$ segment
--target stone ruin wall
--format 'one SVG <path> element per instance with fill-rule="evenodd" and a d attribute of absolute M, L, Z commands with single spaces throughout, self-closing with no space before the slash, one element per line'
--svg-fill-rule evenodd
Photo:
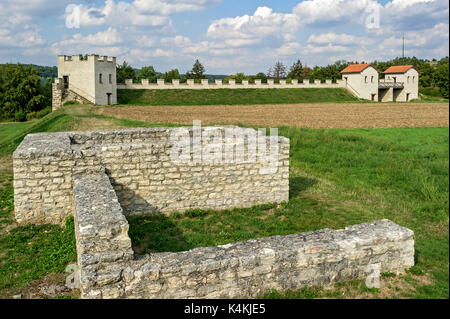
<path fill-rule="evenodd" d="M 224 83 L 223 80 L 217 80 L 213 83 L 209 83 L 207 79 L 202 80 L 201 83 L 194 83 L 194 80 L 188 79 L 186 83 L 180 83 L 179 80 L 172 80 L 171 83 L 167 83 L 162 79 L 158 79 L 156 83 L 149 83 L 147 79 L 142 79 L 140 83 L 133 83 L 132 79 L 125 80 L 125 84 L 118 84 L 116 89 L 226 89 L 224 88 L 232 89 L 255 88 L 261 89 L 284 88 L 346 88 L 344 80 L 337 80 L 335 84 L 331 80 L 327 80 L 323 83 L 319 80 L 314 80 L 314 83 L 310 83 L 308 78 L 301 82 L 293 79 L 291 83 L 287 83 L 286 80 L 280 80 L 280 83 L 275 83 L 273 79 L 268 79 L 266 84 L 259 80 L 255 80 L 255 84 L 251 84 L 248 80 L 243 80 L 242 84 L 238 84 L 233 80 L 229 80 L 229 83 Z"/>
<path fill-rule="evenodd" d="M 167 214 L 189 208 L 209 208 L 216 209 L 251 206 L 263 203 L 287 201 L 289 192 L 289 140 L 281 137 L 276 139 L 279 152 L 278 170 L 270 175 L 259 175 L 259 169 L 265 165 L 261 162 L 236 164 L 215 163 L 207 164 L 184 164 L 169 162 L 168 154 L 173 146 L 168 139 L 173 128 L 156 128 L 103 131 L 34 134 L 28 135 L 14 153 L 14 189 L 16 220 L 21 223 L 63 223 L 67 216 L 74 214 L 79 278 L 82 298 L 242 298 L 257 297 L 273 289 L 281 291 L 294 290 L 309 286 L 322 286 L 346 279 L 366 278 L 373 269 L 367 266 L 379 265 L 381 272 L 399 273 L 414 265 L 414 240 L 412 231 L 387 220 L 351 226 L 341 230 L 326 229 L 307 233 L 263 238 L 213 247 L 205 247 L 177 253 L 166 252 L 140 256 L 134 254 L 128 232 L 129 226 L 125 215 L 161 212 Z M 215 127 L 220 133 L 225 127 Z"/>
<path fill-rule="evenodd" d="M 138 256 L 134 255 L 128 233 L 128 225 L 114 190 L 105 174 L 75 177 L 74 199 L 76 208 L 75 219 L 81 298 L 246 298 L 259 297 L 273 289 L 280 291 L 295 290 L 311 286 L 326 286 L 345 279 L 364 279 L 373 272 L 370 266 L 378 265 L 380 272 L 402 273 L 405 269 L 414 265 L 414 245 L 413 232 L 388 220 L 384 220 L 347 227 L 341 230 L 324 229 L 319 231 L 283 236 L 276 236 L 212 247 L 204 247 L 176 253 L 169 252 Z"/>
<path fill-rule="evenodd" d="M 182 212 L 188 209 L 226 209 L 236 207 L 248 207 L 260 204 L 287 201 L 289 194 L 289 140 L 283 137 L 277 137 L 278 151 L 278 170 L 272 174 L 260 174 L 260 169 L 269 165 L 260 161 L 237 163 L 171 162 L 170 154 L 173 144 L 169 139 L 171 132 L 178 128 L 159 128 L 145 129 L 134 129 L 85 132 L 50 133 L 29 134 L 14 153 L 14 191 L 16 220 L 20 222 L 64 224 L 64 219 L 73 214 L 73 177 L 92 173 L 106 172 L 116 192 L 122 207 L 126 215 L 134 214 L 159 213 L 169 214 L 176 211 Z M 214 127 L 215 132 L 221 133 L 220 143 L 224 142 L 224 127 Z M 235 146 L 248 151 L 247 146 L 233 139 Z M 256 131 L 252 129 L 234 128 L 242 132 Z M 264 137 L 268 144 L 271 137 Z"/>

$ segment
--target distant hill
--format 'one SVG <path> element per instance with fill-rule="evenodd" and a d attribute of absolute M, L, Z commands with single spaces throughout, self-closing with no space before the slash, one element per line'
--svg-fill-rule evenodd
<path fill-rule="evenodd" d="M 45 79 L 52 78 L 56 78 L 58 74 L 56 66 L 41 66 L 33 64 L 22 64 L 24 65 L 28 65 L 33 67 L 37 69 L 41 78 Z M 5 64 L 0 64 L 0 65 L 4 65 Z"/>
<path fill-rule="evenodd" d="M 43 79 L 56 78 L 58 75 L 58 71 L 56 66 L 43 66 L 32 64 L 28 64 L 31 66 L 37 69 L 41 78 Z M 221 80 L 225 79 L 228 75 L 223 75 L 205 74 L 205 78 L 207 78 L 210 82 L 214 82 L 216 79 Z M 162 77 L 163 73 L 159 72 L 156 72 L 159 79 L 160 78 Z M 183 80 L 185 75 L 181 74 L 180 76 L 182 81 Z M 135 69 L 136 76 L 139 70 L 140 69 Z"/>

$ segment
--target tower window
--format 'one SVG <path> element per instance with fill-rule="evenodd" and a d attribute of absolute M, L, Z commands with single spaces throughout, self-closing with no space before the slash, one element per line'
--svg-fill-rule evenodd
<path fill-rule="evenodd" d="M 102 84 L 103 83 L 102 80 L 102 74 L 99 74 L 99 83 Z"/>
<path fill-rule="evenodd" d="M 109 84 L 112 84 L 112 74 L 109 74 Z"/>

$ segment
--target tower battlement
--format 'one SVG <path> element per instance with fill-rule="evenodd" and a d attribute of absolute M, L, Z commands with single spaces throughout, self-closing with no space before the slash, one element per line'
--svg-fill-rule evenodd
<path fill-rule="evenodd" d="M 106 62 L 114 64 L 116 64 L 116 57 L 100 56 L 101 55 L 91 54 L 86 56 L 86 58 L 85 59 L 83 55 L 74 55 L 70 56 L 66 55 L 58 55 L 58 63 L 61 62 L 93 62 L 91 61 L 98 62 Z"/>

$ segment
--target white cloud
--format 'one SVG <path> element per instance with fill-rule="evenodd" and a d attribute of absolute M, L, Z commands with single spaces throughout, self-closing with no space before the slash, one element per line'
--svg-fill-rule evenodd
<path fill-rule="evenodd" d="M 415 5 L 425 3 L 425 4 L 434 2 L 434 0 L 394 0 L 389 3 L 387 3 L 386 8 L 391 9 L 402 9 L 402 10 Z"/>
<path fill-rule="evenodd" d="M 342 21 L 347 22 L 356 20 L 360 22 L 364 21 L 367 10 L 376 7 L 380 6 L 378 2 L 374 0 L 308 0 L 299 3 L 293 10 L 293 12 L 303 24 L 309 24 L 325 22 L 326 23 Z"/>
<path fill-rule="evenodd" d="M 294 42 L 290 42 L 285 44 L 279 48 L 275 50 L 275 54 L 277 55 L 284 56 L 298 55 L 302 46 L 298 43 Z"/>
<path fill-rule="evenodd" d="M 123 42 L 122 36 L 119 33 L 115 28 L 110 27 L 106 30 L 94 34 L 90 34 L 85 36 L 79 33 L 74 35 L 69 39 L 61 41 L 57 43 L 60 46 L 86 45 L 99 46 L 108 46 L 120 44 Z"/>
<path fill-rule="evenodd" d="M 351 49 L 349 48 L 344 46 L 336 45 L 329 44 L 325 46 L 317 46 L 309 44 L 307 44 L 304 48 L 302 52 L 305 54 L 317 54 L 324 53 L 339 52 L 343 52 L 348 51 Z"/>
<path fill-rule="evenodd" d="M 269 40 L 266 43 L 282 40 L 284 34 L 291 34 L 297 30 L 299 26 L 297 18 L 294 14 L 274 13 L 272 9 L 267 7 L 258 7 L 252 16 L 246 15 L 233 18 L 224 18 L 212 22 L 207 31 L 207 36 L 214 39 L 231 39 L 234 41 L 241 41 L 242 45 L 253 44 L 260 42 L 265 39 Z"/>
<path fill-rule="evenodd" d="M 84 35 L 78 33 L 69 38 L 52 44 L 51 50 L 55 55 L 64 54 L 71 55 L 75 53 L 94 53 L 102 55 L 115 56 L 119 56 L 127 53 L 129 49 L 120 33 L 114 28 L 110 27 L 107 30 L 92 34 Z M 74 52 L 74 48 L 76 48 L 76 52 Z"/>
<path fill-rule="evenodd" d="M 135 0 L 133 3 L 134 7 L 141 13 L 152 13 L 166 15 L 170 15 L 176 13 L 188 11 L 195 11 L 202 10 L 214 4 L 222 2 L 219 0 Z"/>
<path fill-rule="evenodd" d="M 167 16 L 161 15 L 143 13 L 132 3 L 120 1 L 116 3 L 114 0 L 106 0 L 104 6 L 97 8 L 92 8 L 88 6 L 80 4 L 72 7 L 72 10 L 65 15 L 66 19 L 72 21 L 77 21 L 80 27 L 93 26 L 98 26 L 107 24 L 113 26 L 145 26 L 158 27 L 170 24 L 170 20 Z"/>
<path fill-rule="evenodd" d="M 139 47 L 154 47 L 157 43 L 158 39 L 156 37 L 145 35 L 137 37 L 136 41 Z"/>
<path fill-rule="evenodd" d="M 201 10 L 215 3 L 221 2 L 221 0 L 181 0 L 177 1 L 171 0 L 135 0 L 130 2 L 110 0 L 106 0 L 104 5 L 100 7 L 91 7 L 87 5 L 80 4 L 72 6 L 72 10 L 65 15 L 66 19 L 73 21 L 79 21 L 80 27 L 91 26 L 96 26 L 108 24 L 114 26 L 122 25 L 133 26 L 142 26 L 159 27 L 171 25 L 170 15 L 181 12 Z"/>
<path fill-rule="evenodd" d="M 381 16 L 383 25 L 388 25 L 391 29 L 404 31 L 411 30 L 422 30 L 431 27 L 440 22 L 448 23 L 449 9 L 449 4 L 448 0 L 394 0 L 388 3 L 381 9 Z"/>
<path fill-rule="evenodd" d="M 160 39 L 161 44 L 169 46 L 184 47 L 185 47 L 191 44 L 191 40 L 187 37 L 179 35 L 178 36 L 172 37 L 165 37 Z"/>
<path fill-rule="evenodd" d="M 45 39 L 41 36 L 37 30 L 29 29 L 31 30 L 24 30 L 17 33 L 7 29 L 0 29 L 0 47 L 12 47 L 25 48 L 44 45 L 46 43 Z"/>
<path fill-rule="evenodd" d="M 426 54 L 426 51 L 434 50 L 438 49 L 440 52 L 445 46 L 447 50 L 448 55 L 449 24 L 439 23 L 433 27 L 425 30 L 406 33 L 405 38 L 405 51 L 406 55 L 414 55 L 419 56 L 419 54 Z M 377 49 L 389 55 L 399 55 L 403 42 L 401 35 L 387 37 L 378 45 Z"/>
<path fill-rule="evenodd" d="M 307 42 L 317 44 L 330 44 L 351 45 L 356 45 L 367 44 L 374 41 L 366 38 L 344 33 L 340 34 L 333 33 L 332 31 L 328 33 L 324 33 L 317 35 L 313 34 L 308 38 Z"/>

